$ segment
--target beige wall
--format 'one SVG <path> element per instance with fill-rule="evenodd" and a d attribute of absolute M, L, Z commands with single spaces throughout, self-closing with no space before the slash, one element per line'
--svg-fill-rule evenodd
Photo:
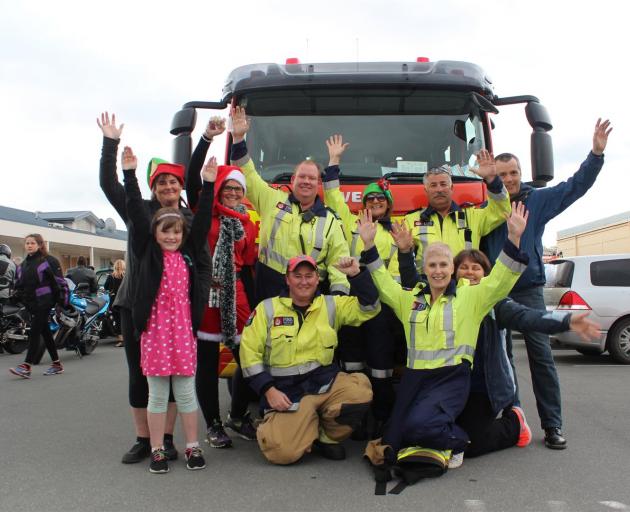
<path fill-rule="evenodd" d="M 557 244 L 558 250 L 561 251 L 563 256 L 572 256 L 625 253 L 630 252 L 630 222 L 626 222 L 619 224 L 605 227 L 564 238 L 559 238 Z"/>

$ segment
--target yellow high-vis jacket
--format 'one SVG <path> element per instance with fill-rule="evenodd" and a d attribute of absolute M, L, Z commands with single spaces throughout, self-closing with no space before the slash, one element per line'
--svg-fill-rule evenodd
<path fill-rule="evenodd" d="M 349 256 L 348 245 L 344 236 L 341 224 L 333 212 L 327 209 L 318 197 L 313 207 L 305 213 L 301 211 L 299 203 L 288 192 L 273 188 L 260 177 L 248 154 L 231 163 L 240 167 L 246 178 L 247 198 L 253 205 L 260 217 L 259 248 L 259 262 L 284 275 L 289 258 L 302 254 L 311 255 L 317 262 L 321 281 L 328 279 L 330 286 L 329 291 L 347 294 L 350 286 L 345 276 L 333 266 L 342 256 Z"/>
<path fill-rule="evenodd" d="M 340 183 L 338 179 L 323 182 L 325 204 L 335 210 L 341 219 L 346 237 L 349 243 L 350 255 L 358 258 L 363 250 L 364 246 L 362 239 L 359 235 L 357 222 L 358 216 L 352 213 L 344 200 L 343 195 L 340 189 Z M 400 279 L 398 268 L 398 249 L 396 244 L 390 233 L 391 221 L 388 220 L 383 222 L 377 222 L 377 231 L 375 239 L 375 244 L 379 254 L 389 272 L 398 280 Z"/>
<path fill-rule="evenodd" d="M 391 307 L 404 326 L 408 349 L 407 367 L 414 370 L 425 370 L 457 365 L 466 360 L 472 364 L 480 325 L 483 319 L 498 301 L 506 297 L 527 265 L 527 257 L 507 240 L 505 246 L 490 274 L 477 285 L 471 287 L 466 280 L 460 280 L 458 287 L 453 280 L 446 291 L 432 304 L 430 289 L 424 282 L 419 289 L 410 290 L 402 288 L 385 269 L 382 261 L 374 248 L 364 252 L 362 259 L 370 272 L 378 290 L 380 300 Z"/>
<path fill-rule="evenodd" d="M 282 390 L 282 385 L 277 383 L 284 378 L 292 378 L 302 376 L 322 367 L 330 366 L 338 343 L 337 332 L 343 325 L 357 326 L 374 317 L 380 312 L 380 303 L 378 293 L 371 280 L 369 273 L 365 271 L 350 279 L 355 296 L 316 295 L 304 313 L 293 307 L 292 300 L 288 295 L 269 298 L 259 303 L 251 315 L 242 333 L 240 348 L 240 361 L 243 374 L 253 388 L 260 394 L 273 385 Z"/>
<path fill-rule="evenodd" d="M 505 214 L 511 213 L 511 207 L 509 195 L 500 178 L 496 177 L 492 183 L 488 185 L 488 201 L 486 206 L 482 208 L 461 208 L 453 201 L 449 215 L 443 218 L 430 206 L 424 209 L 408 213 L 405 217 L 405 222 L 412 232 L 416 248 L 416 264 L 418 271 L 422 273 L 423 253 L 427 245 L 434 242 L 442 242 L 449 246 L 454 256 L 462 250 L 467 249 L 478 249 L 481 237 L 485 236 L 505 221 Z"/>

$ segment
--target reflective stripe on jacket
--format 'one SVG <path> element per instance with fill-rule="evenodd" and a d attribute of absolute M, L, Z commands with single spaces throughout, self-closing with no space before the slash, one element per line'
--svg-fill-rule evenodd
<path fill-rule="evenodd" d="M 364 252 L 362 262 L 366 263 L 378 289 L 381 301 L 391 307 L 404 326 L 408 349 L 407 366 L 411 369 L 433 369 L 460 364 L 465 359 L 472 364 L 480 323 L 496 302 L 507 296 L 522 271 L 526 268 L 527 258 L 523 255 L 511 244 L 506 244 L 505 250 L 501 254 L 489 276 L 481 280 L 479 285 L 469 286 L 465 280 L 461 280 L 460 286 L 456 287 L 454 280 L 442 295 L 432 304 L 430 291 L 428 285 L 419 291 L 411 291 L 404 289 L 389 275 L 374 248 Z"/>
<path fill-rule="evenodd" d="M 291 201 L 291 197 L 286 191 L 275 189 L 263 180 L 257 172 L 248 154 L 231 163 L 240 166 L 246 178 L 247 196 L 260 216 L 259 261 L 276 271 L 284 274 L 289 259 L 299 254 L 310 254 L 318 263 L 320 280 L 328 279 L 330 283 L 330 292 L 341 292 L 347 294 L 350 287 L 345 276 L 333 266 L 341 257 L 349 255 L 348 245 L 344 236 L 341 224 L 332 212 L 326 209 L 318 197 L 314 206 L 310 211 L 311 215 L 306 216 L 301 210 L 299 204 Z"/>
<path fill-rule="evenodd" d="M 443 218 L 430 206 L 423 210 L 411 212 L 405 216 L 405 222 L 412 232 L 416 249 L 416 265 L 419 271 L 422 272 L 423 253 L 427 245 L 434 242 L 443 242 L 449 246 L 454 256 L 462 250 L 466 249 L 479 248 L 480 239 L 505 222 L 505 213 L 511 213 L 511 208 L 509 196 L 499 177 L 494 180 L 488 187 L 488 204 L 482 208 L 468 208 L 462 209 L 453 201 L 449 214 Z"/>
<path fill-rule="evenodd" d="M 357 326 L 377 315 L 380 310 L 380 303 L 375 289 L 370 282 L 370 277 L 367 272 L 363 272 L 352 279 L 354 291 L 354 280 L 363 280 L 368 286 L 367 293 L 357 290 L 364 297 L 346 296 L 316 295 L 304 315 L 294 308 L 290 297 L 286 296 L 275 297 L 264 300 L 256 307 L 242 333 L 240 353 L 242 371 L 254 389 L 261 393 L 279 378 L 306 374 L 319 367 L 332 364 L 335 350 L 338 342 L 337 331 L 343 325 Z M 370 297 L 371 303 L 366 302 L 366 297 Z"/>
<path fill-rule="evenodd" d="M 341 219 L 346 237 L 349 243 L 350 255 L 354 257 L 359 257 L 364 248 L 363 240 L 359 237 L 357 222 L 358 216 L 352 213 L 344 200 L 343 195 L 340 190 L 340 183 L 338 179 L 323 182 L 325 203 L 336 211 Z M 398 260 L 398 249 L 394 240 L 390 232 L 382 223 L 378 222 L 375 242 L 379 255 L 384 262 L 387 270 L 399 281 Z"/>

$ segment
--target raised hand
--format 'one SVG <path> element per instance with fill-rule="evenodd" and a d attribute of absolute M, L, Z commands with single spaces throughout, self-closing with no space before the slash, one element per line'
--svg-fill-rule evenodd
<path fill-rule="evenodd" d="M 230 110 L 230 115 L 232 123 L 232 136 L 235 143 L 243 140 L 245 135 L 248 131 L 250 127 L 249 122 L 246 115 L 245 108 L 238 106 L 235 107 Z"/>
<path fill-rule="evenodd" d="M 341 134 L 334 134 L 326 140 L 326 145 L 328 149 L 329 155 L 329 165 L 339 165 L 341 157 L 344 152 L 349 145 L 349 143 L 343 143 L 343 138 Z"/>
<path fill-rule="evenodd" d="M 361 210 L 361 212 L 357 220 L 359 234 L 364 243 L 365 249 L 370 249 L 375 245 L 374 242 L 377 230 L 377 224 L 372 219 L 372 212 L 368 209 Z"/>
<path fill-rule="evenodd" d="M 357 259 L 347 256 L 345 257 L 341 257 L 338 261 L 334 266 L 343 273 L 350 277 L 352 277 L 360 273 L 360 268 Z"/>
<path fill-rule="evenodd" d="M 218 169 L 217 162 L 216 158 L 212 155 L 202 169 L 201 174 L 203 181 L 208 182 L 215 182 L 217 174 Z"/>
<path fill-rule="evenodd" d="M 601 336 L 601 325 L 587 318 L 590 313 L 583 313 L 579 314 L 572 314 L 570 322 L 570 329 L 581 337 L 585 341 L 589 341 L 599 339 Z"/>
<path fill-rule="evenodd" d="M 608 136 L 613 128 L 609 125 L 611 124 L 609 120 L 601 121 L 601 118 L 599 118 L 596 123 L 593 138 L 593 143 L 592 152 L 596 155 L 602 155 L 606 147 L 608 139 Z"/>
<path fill-rule="evenodd" d="M 485 149 L 483 149 L 478 152 L 476 156 L 478 164 L 479 164 L 477 168 L 472 169 L 477 175 L 485 179 L 486 182 L 490 183 L 495 178 L 496 174 L 496 164 L 493 155 Z"/>
<path fill-rule="evenodd" d="M 520 238 L 526 227 L 529 213 L 526 209 L 524 203 L 520 202 L 513 202 L 512 207 L 511 214 L 505 214 L 507 224 L 509 240 L 518 248 L 520 244 Z"/>
<path fill-rule="evenodd" d="M 212 139 L 212 138 L 221 134 L 225 131 L 225 119 L 219 116 L 213 116 L 209 121 L 204 132 L 204 136 L 208 139 Z"/>
<path fill-rule="evenodd" d="M 122 170 L 133 170 L 137 169 L 137 157 L 133 153 L 132 149 L 128 146 L 125 146 L 121 157 L 122 163 Z"/>
<path fill-rule="evenodd" d="M 119 140 L 124 126 L 124 123 L 117 127 L 116 126 L 116 118 L 114 113 L 112 113 L 111 122 L 110 121 L 109 112 L 101 113 L 101 118 L 96 119 L 97 124 L 102 131 L 104 136 L 111 139 Z"/>
<path fill-rule="evenodd" d="M 413 249 L 414 245 L 413 235 L 411 231 L 404 222 L 393 222 L 392 227 L 391 234 L 400 252 L 404 253 L 408 253 Z"/>

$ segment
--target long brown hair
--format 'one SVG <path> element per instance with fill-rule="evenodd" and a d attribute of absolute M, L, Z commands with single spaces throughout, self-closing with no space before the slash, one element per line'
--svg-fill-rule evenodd
<path fill-rule="evenodd" d="M 36 242 L 38 246 L 38 249 L 42 255 L 44 257 L 48 256 L 48 251 L 46 245 L 46 243 L 42 235 L 37 233 L 33 233 L 35 234 L 29 234 L 25 237 L 25 241 L 29 238 L 33 238 Z"/>

